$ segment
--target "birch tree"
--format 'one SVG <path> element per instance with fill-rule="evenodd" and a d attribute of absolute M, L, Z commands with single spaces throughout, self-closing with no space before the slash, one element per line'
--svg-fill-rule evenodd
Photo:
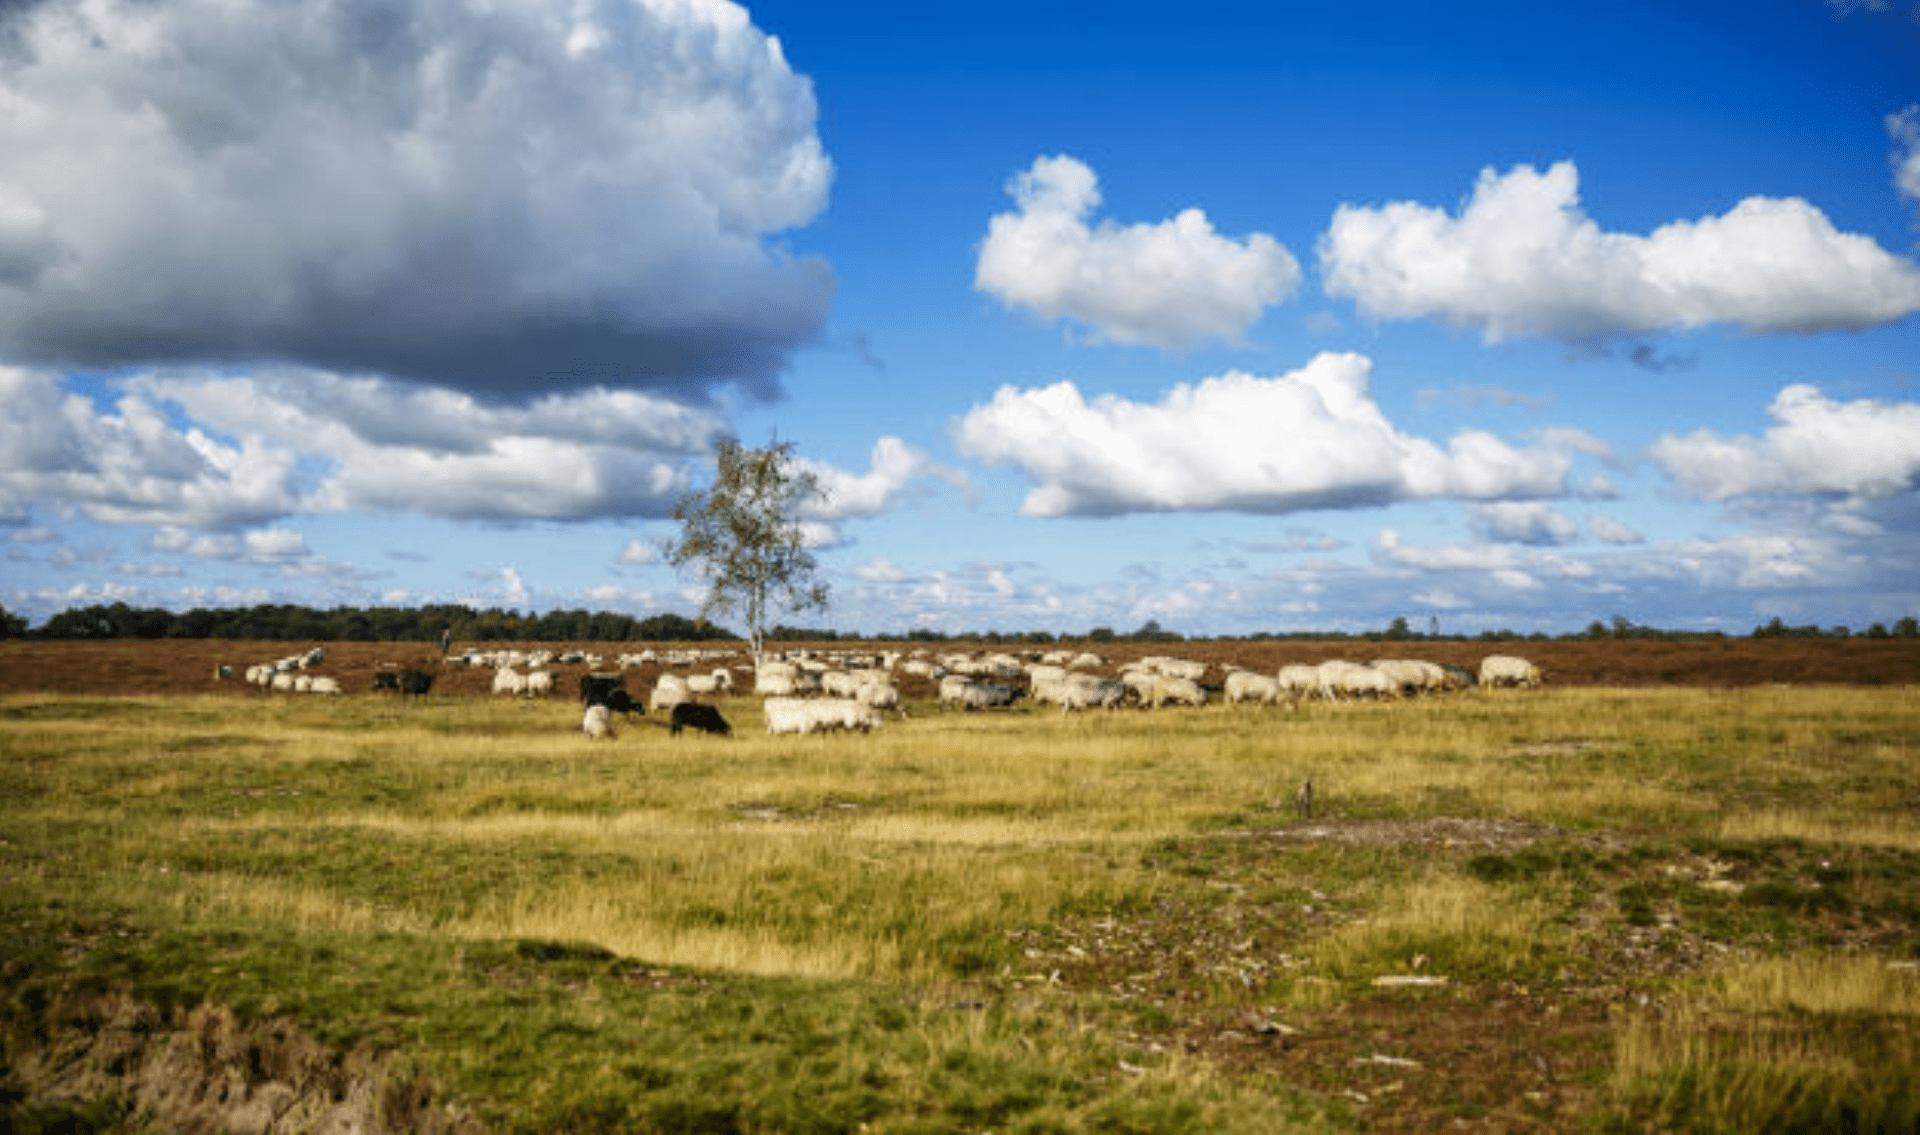
<path fill-rule="evenodd" d="M 755 450 L 729 438 L 718 446 L 715 479 L 708 489 L 687 494 L 676 502 L 671 513 L 682 526 L 679 538 L 665 543 L 663 553 L 676 569 L 698 575 L 709 587 L 700 617 L 710 619 L 729 611 L 743 618 L 756 665 L 761 658 L 767 621 L 775 611 L 796 612 L 827 607 L 828 587 L 815 579 L 817 561 L 807 548 L 799 518 L 803 508 L 828 496 L 814 473 L 797 467 L 791 442 L 775 442 Z"/>

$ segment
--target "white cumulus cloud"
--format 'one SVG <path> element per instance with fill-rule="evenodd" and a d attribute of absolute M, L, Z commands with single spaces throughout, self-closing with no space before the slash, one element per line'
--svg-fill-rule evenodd
<path fill-rule="evenodd" d="M 1181 350 L 1214 340 L 1238 344 L 1267 307 L 1292 295 L 1301 273 L 1296 259 L 1272 237 L 1257 232 L 1239 241 L 1217 233 L 1202 210 L 1190 207 L 1164 222 L 1121 226 L 1107 220 L 1091 227 L 1088 217 L 1101 201 L 1093 170 L 1070 156 L 1041 157 L 1008 184 L 1019 211 L 993 216 L 977 259 L 976 287 L 1010 306 L 1024 309 L 1049 321 L 1068 319 L 1087 325 L 1095 341 Z"/>
<path fill-rule="evenodd" d="M 1495 501 L 1470 505 L 1469 510 L 1477 530 L 1486 539 L 1502 542 L 1541 546 L 1554 546 L 1572 543 L 1579 537 L 1578 524 L 1543 501 Z"/>
<path fill-rule="evenodd" d="M 1089 400 L 1070 382 L 1034 389 L 1001 388 L 989 403 L 975 407 L 954 424 L 956 445 L 979 460 L 1018 464 L 1035 483 L 1022 506 L 1032 516 L 1097 516 L 1156 511 L 1228 510 L 1265 514 L 1384 505 L 1402 500 L 1538 498 L 1564 495 L 1573 457 L 1561 443 L 1518 449 L 1483 431 L 1463 430 L 1443 445 L 1402 433 L 1388 420 L 1370 394 L 1371 361 L 1362 355 L 1323 353 L 1298 370 L 1274 379 L 1236 372 L 1172 388 L 1158 403 L 1146 404 L 1104 394 Z"/>
<path fill-rule="evenodd" d="M 812 340 L 823 326 L 834 283 L 824 262 L 790 257 L 774 239 L 820 214 L 831 182 L 810 82 L 790 69 L 778 45 L 727 0 L 580 0 L 571 4 L 332 0 L 290 6 L 270 0 L 43 0 L 7 14 L 0 69 L 0 356 L 19 363 L 106 368 L 189 362 L 287 362 L 333 371 L 382 373 L 513 400 L 597 384 L 697 391 L 727 379 L 768 395 L 791 349 Z"/>
<path fill-rule="evenodd" d="M 1920 266 L 1885 251 L 1868 237 L 1838 231 L 1818 208 L 1799 198 L 1747 197 L 1726 214 L 1670 223 L 1646 235 L 1605 232 L 1579 208 L 1577 168 L 1564 160 L 1543 172 L 1522 164 L 1503 176 L 1487 168 L 1457 215 L 1415 202 L 1339 207 L 1317 250 L 1327 292 L 1354 300 L 1365 314 L 1384 319 L 1432 318 L 1480 331 L 1488 342 L 1524 337 L 1584 340 L 1731 323 L 1752 332 L 1810 332 L 1868 327 L 1896 321 L 1920 308 Z"/>
<path fill-rule="evenodd" d="M 1703 428 L 1687 436 L 1663 435 L 1651 448 L 1651 455 L 1683 491 L 1703 499 L 1718 501 L 1768 494 L 1833 494 L 1872 499 L 1910 492 L 1920 479 L 1920 404 L 1865 399 L 1849 402 L 1830 401 L 1817 387 L 1796 383 L 1781 390 L 1768 409 L 1775 422 L 1762 436 L 1724 436 Z"/>
<path fill-rule="evenodd" d="M 1885 124 L 1896 146 L 1893 156 L 1895 186 L 1900 195 L 1911 203 L 1920 206 L 1920 104 L 1911 104 L 1898 113 L 1887 117 Z"/>
<path fill-rule="evenodd" d="M 928 478 L 942 480 L 963 493 L 971 492 L 971 485 L 964 473 L 933 462 L 926 454 L 898 438 L 889 436 L 877 440 L 870 453 L 870 469 L 864 474 L 848 472 L 826 463 L 805 458 L 797 459 L 801 468 L 814 473 L 826 495 L 826 500 L 808 511 L 811 518 L 826 522 L 876 516 L 897 506 L 917 482 Z"/>
<path fill-rule="evenodd" d="M 1608 544 L 1625 546 L 1644 543 L 1645 537 L 1640 533 L 1622 522 L 1602 514 L 1594 513 L 1588 515 L 1586 519 L 1587 528 L 1596 539 Z"/>

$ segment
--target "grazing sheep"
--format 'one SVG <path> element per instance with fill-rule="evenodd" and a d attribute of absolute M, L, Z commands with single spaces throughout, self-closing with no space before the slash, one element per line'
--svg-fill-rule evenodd
<path fill-rule="evenodd" d="M 526 676 L 512 669 L 510 665 L 504 665 L 497 669 L 491 687 L 492 694 L 521 695 L 526 689 Z"/>
<path fill-rule="evenodd" d="M 579 698 L 583 705 L 604 704 L 608 696 L 615 690 L 624 690 L 624 674 L 586 673 L 578 678 Z"/>
<path fill-rule="evenodd" d="M 1320 677 L 1318 667 L 1300 664 L 1282 666 L 1275 677 L 1280 694 L 1295 702 L 1320 693 Z"/>
<path fill-rule="evenodd" d="M 404 670 L 399 674 L 400 692 L 406 696 L 425 696 L 430 692 L 435 678 L 435 674 L 417 670 Z"/>
<path fill-rule="evenodd" d="M 1235 671 L 1227 675 L 1224 686 L 1224 697 L 1227 704 L 1239 704 L 1243 702 L 1252 702 L 1258 704 L 1273 704 L 1279 700 L 1280 686 L 1276 678 L 1249 671 Z"/>
<path fill-rule="evenodd" d="M 973 680 L 961 675 L 951 675 L 941 681 L 939 695 L 942 703 L 955 704 L 966 710 L 1006 708 L 1022 695 L 1022 691 L 1015 687 Z"/>
<path fill-rule="evenodd" d="M 1329 700 L 1338 700 L 1343 697 L 1392 697 L 1395 691 L 1394 684 L 1385 674 L 1369 666 L 1342 660 L 1332 660 L 1319 665 L 1321 693 Z"/>
<path fill-rule="evenodd" d="M 610 714 L 619 714 L 630 720 L 637 715 L 644 715 L 646 711 L 644 706 L 627 691 L 623 688 L 617 688 L 606 694 L 599 702 L 593 703 L 603 705 L 608 709 Z"/>
<path fill-rule="evenodd" d="M 1163 676 L 1156 686 L 1150 705 L 1156 708 L 1170 703 L 1196 707 L 1204 706 L 1208 702 L 1206 693 L 1196 680 L 1183 677 Z"/>
<path fill-rule="evenodd" d="M 308 692 L 319 694 L 337 695 L 343 692 L 337 679 L 329 676 L 316 676 L 311 678 L 308 687 Z"/>
<path fill-rule="evenodd" d="M 1516 686 L 1537 687 L 1542 683 L 1541 673 L 1533 664 L 1521 658 L 1504 655 L 1490 655 L 1482 660 L 1478 678 L 1480 685 L 1486 687 Z"/>
<path fill-rule="evenodd" d="M 689 702 L 683 702 L 672 707 L 670 719 L 670 734 L 677 735 L 685 728 L 692 728 L 712 735 L 731 736 L 732 730 L 730 725 L 715 707 Z"/>
<path fill-rule="evenodd" d="M 1169 678 L 1182 679 L 1197 683 L 1204 677 L 1207 667 L 1205 663 L 1163 656 L 1149 656 L 1141 659 L 1130 668 L 1143 669 Z"/>
<path fill-rule="evenodd" d="M 1130 688 L 1144 707 L 1157 708 L 1170 703 L 1192 706 L 1205 706 L 1206 692 L 1196 681 L 1181 677 L 1173 677 L 1148 669 L 1130 669 L 1122 673 L 1120 680 Z"/>
<path fill-rule="evenodd" d="M 675 706 L 692 700 L 692 693 L 685 679 L 678 674 L 666 673 L 660 676 L 649 698 L 648 706 L 651 711 L 669 711 Z"/>
<path fill-rule="evenodd" d="M 587 706 L 584 712 L 581 727 L 583 733 L 590 739 L 614 739 L 617 735 L 608 708 L 605 704 L 596 703 Z"/>
<path fill-rule="evenodd" d="M 1445 673 L 1436 665 L 1422 661 L 1412 660 L 1384 659 L 1371 662 L 1372 668 L 1384 674 L 1393 685 L 1398 693 L 1404 696 L 1411 696 L 1439 689 Z"/>
<path fill-rule="evenodd" d="M 554 688 L 554 677 L 552 671 L 541 669 L 530 671 L 525 677 L 525 684 L 522 693 L 526 696 L 545 696 L 551 694 Z"/>
<path fill-rule="evenodd" d="M 791 663 L 770 660 L 762 662 L 756 670 L 754 692 L 758 696 L 791 697 L 798 692 L 798 668 Z"/>
<path fill-rule="evenodd" d="M 1036 703 L 1049 702 L 1061 705 L 1062 713 L 1093 708 L 1112 709 L 1121 705 L 1130 693 L 1128 686 L 1118 680 L 1095 675 L 1069 674 L 1059 679 L 1037 680 L 1033 686 L 1032 695 Z"/>
<path fill-rule="evenodd" d="M 856 692 L 855 699 L 872 709 L 896 711 L 904 719 L 906 712 L 899 689 L 890 682 L 883 680 L 873 680 L 862 684 Z"/>
<path fill-rule="evenodd" d="M 862 679 L 855 673 L 843 671 L 829 671 L 821 676 L 821 689 L 826 695 L 836 697 L 855 697 L 862 683 Z"/>
<path fill-rule="evenodd" d="M 850 699 L 832 698 L 804 699 L 775 697 L 766 699 L 762 705 L 768 734 L 805 733 L 822 732 L 834 729 L 859 730 L 863 733 L 882 726 L 882 720 L 877 712 Z"/>

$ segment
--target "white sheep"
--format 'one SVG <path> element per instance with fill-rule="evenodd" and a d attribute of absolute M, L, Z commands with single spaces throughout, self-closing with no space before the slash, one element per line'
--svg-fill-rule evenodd
<path fill-rule="evenodd" d="M 1329 700 L 1338 700 L 1342 697 L 1392 697 L 1395 691 L 1394 683 L 1383 673 L 1371 667 L 1345 660 L 1333 660 L 1319 664 L 1321 693 Z"/>
<path fill-rule="evenodd" d="M 1018 688 L 970 679 L 958 674 L 941 679 L 939 699 L 944 703 L 955 704 L 967 710 L 1009 707 L 1022 693 Z"/>
<path fill-rule="evenodd" d="M 1156 708 L 1170 703 L 1196 707 L 1204 706 L 1207 701 L 1206 691 L 1195 680 L 1177 676 L 1161 676 L 1149 704 Z"/>
<path fill-rule="evenodd" d="M 308 691 L 315 694 L 338 695 L 342 693 L 342 688 L 336 678 L 329 676 L 314 676 L 309 680 Z"/>
<path fill-rule="evenodd" d="M 1386 659 L 1373 661 L 1372 667 L 1386 675 L 1402 695 L 1413 695 L 1442 689 L 1446 673 L 1436 664 L 1415 660 Z"/>
<path fill-rule="evenodd" d="M 1531 663 L 1519 657 L 1504 655 L 1490 655 L 1483 659 L 1479 673 L 1479 684 L 1484 687 L 1515 686 L 1538 687 L 1543 680 L 1539 669 Z"/>
<path fill-rule="evenodd" d="M 1060 678 L 1038 680 L 1033 684 L 1032 696 L 1037 703 L 1052 703 L 1061 705 L 1062 713 L 1093 708 L 1113 709 L 1122 704 L 1130 692 L 1127 685 L 1115 679 L 1085 674 L 1069 674 Z"/>
<path fill-rule="evenodd" d="M 862 683 L 862 679 L 855 673 L 843 671 L 829 671 L 821 676 L 821 687 L 823 692 L 829 696 L 838 697 L 855 697 Z"/>
<path fill-rule="evenodd" d="M 554 688 L 554 676 L 550 670 L 536 669 L 526 674 L 524 686 L 521 692 L 527 697 L 550 695 Z"/>
<path fill-rule="evenodd" d="M 617 736 L 608 706 L 597 703 L 587 707 L 584 713 L 581 728 L 583 733 L 590 739 L 612 739 Z"/>
<path fill-rule="evenodd" d="M 771 734 L 803 734 L 838 729 L 858 730 L 864 733 L 882 725 L 879 714 L 851 699 L 833 698 L 808 699 L 772 697 L 762 703 L 767 732 Z"/>
<path fill-rule="evenodd" d="M 857 701 L 875 710 L 892 710 L 904 717 L 906 712 L 899 689 L 889 681 L 881 680 L 872 680 L 861 685 L 854 696 Z"/>
<path fill-rule="evenodd" d="M 671 710 L 673 706 L 692 700 L 692 692 L 684 677 L 672 673 L 662 673 L 650 695 L 648 706 L 650 711 Z"/>
<path fill-rule="evenodd" d="M 1243 702 L 1252 702 L 1258 704 L 1274 704 L 1280 697 L 1280 685 L 1276 678 L 1250 671 L 1238 670 L 1227 675 L 1224 686 L 1225 701 L 1229 704 L 1239 704 Z"/>
<path fill-rule="evenodd" d="M 1133 664 L 1130 668 L 1143 669 L 1166 677 L 1184 679 L 1197 683 L 1204 677 L 1207 667 L 1204 663 L 1164 656 L 1147 656 Z"/>
<path fill-rule="evenodd" d="M 1281 667 L 1275 678 L 1281 695 L 1295 702 L 1319 694 L 1321 690 L 1319 667 L 1303 664 L 1290 664 Z"/>
<path fill-rule="evenodd" d="M 526 686 L 526 676 L 512 669 L 510 665 L 503 665 L 496 670 L 491 689 L 494 695 L 518 695 L 524 693 Z"/>

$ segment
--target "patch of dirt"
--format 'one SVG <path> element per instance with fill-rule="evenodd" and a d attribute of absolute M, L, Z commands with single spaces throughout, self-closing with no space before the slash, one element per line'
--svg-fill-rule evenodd
<path fill-rule="evenodd" d="M 1303 820 L 1296 824 L 1243 834 L 1284 843 L 1330 843 L 1354 846 L 1399 846 L 1490 851 L 1507 851 L 1545 839 L 1565 836 L 1564 829 L 1515 819 L 1478 819 L 1435 817 L 1415 820 L 1359 820 L 1353 819 Z"/>
<path fill-rule="evenodd" d="M 407 1072 L 393 1055 L 333 1052 L 284 1021 L 246 1027 L 224 1008 L 208 1003 L 175 1013 L 117 995 L 100 995 L 49 1014 L 44 1036 L 3 1038 L 6 1095 L 19 1103 L 0 1111 L 0 1124 L 28 1126 L 107 1099 L 121 1108 L 124 1127 L 183 1132 L 351 1132 L 371 1135 L 408 1132 L 471 1135 L 484 1129 L 470 1111 L 440 1099 L 430 1083 Z"/>
<path fill-rule="evenodd" d="M 1615 1015 L 1656 1005 L 1665 982 L 1724 960 L 1726 948 L 1679 925 L 1628 926 L 1603 888 L 1577 914 L 1571 955 L 1563 967 L 1519 981 L 1434 973 L 1414 958 L 1405 972 L 1372 983 L 1335 983 L 1313 974 L 1311 944 L 1366 915 L 1335 887 L 1301 875 L 1294 852 L 1311 845 L 1392 849 L 1425 859 L 1464 860 L 1569 837 L 1602 848 L 1618 841 L 1606 833 L 1570 837 L 1559 828 L 1512 819 L 1435 818 L 1401 821 L 1334 817 L 1184 840 L 1156 851 L 1151 860 L 1178 877 L 1198 878 L 1198 888 L 1170 887 L 1147 908 L 1068 914 L 1009 936 L 1017 960 L 984 997 L 1016 1003 L 1062 999 L 1107 1016 L 1123 1045 L 1122 1074 L 1140 1071 L 1172 1051 L 1199 1057 L 1237 1078 L 1269 1079 L 1314 1093 L 1371 1131 L 1578 1130 L 1608 1105 L 1604 1076 L 1612 1063 Z M 1311 994 L 1324 981 L 1325 999 Z"/>

